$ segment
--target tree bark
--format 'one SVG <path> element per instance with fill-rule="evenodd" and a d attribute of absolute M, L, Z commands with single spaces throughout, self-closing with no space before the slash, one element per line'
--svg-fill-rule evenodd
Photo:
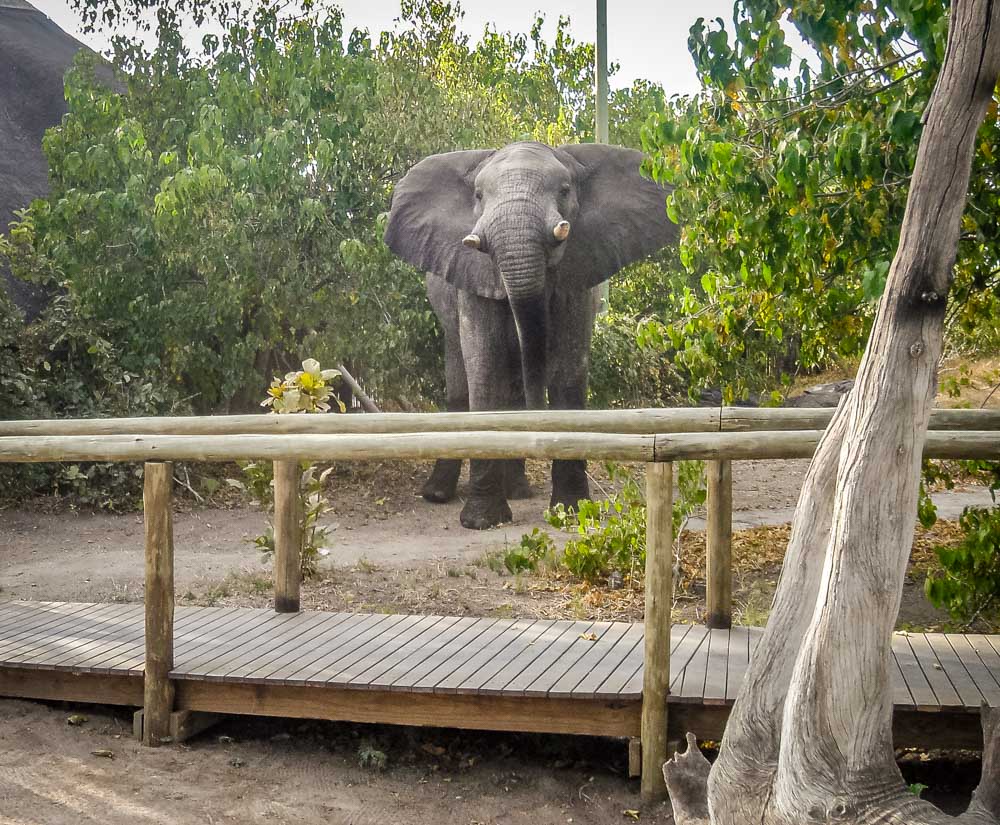
<path fill-rule="evenodd" d="M 951 281 L 976 136 L 1000 74 L 1000 0 L 954 0 L 945 60 L 927 111 L 897 251 L 855 387 L 835 415 L 816 453 L 793 522 L 792 536 L 769 623 L 730 718 L 718 759 L 704 782 L 705 761 L 693 752 L 667 763 L 663 773 L 674 800 L 677 825 L 708 822 L 712 825 L 799 825 L 810 822 L 927 825 L 956 821 L 907 792 L 893 757 L 888 665 L 916 515 L 920 465 L 942 349 L 944 309 Z M 1000 759 L 996 737 L 1000 713 L 984 712 L 985 757 L 983 778 L 970 807 L 957 821 L 996 824 L 1000 806 Z"/>

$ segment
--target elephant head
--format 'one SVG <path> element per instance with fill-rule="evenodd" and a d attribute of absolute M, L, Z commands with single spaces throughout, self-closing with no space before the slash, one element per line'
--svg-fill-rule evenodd
<path fill-rule="evenodd" d="M 510 301 L 520 343 L 526 407 L 545 407 L 547 324 L 546 298 L 550 287 L 586 290 L 604 281 L 626 265 L 676 241 L 678 229 L 666 217 L 665 201 L 668 190 L 640 176 L 641 153 L 608 145 L 585 144 L 555 148 L 527 141 L 496 150 L 469 150 L 430 156 L 413 167 L 395 188 L 385 239 L 391 250 L 415 266 L 482 297 Z"/>

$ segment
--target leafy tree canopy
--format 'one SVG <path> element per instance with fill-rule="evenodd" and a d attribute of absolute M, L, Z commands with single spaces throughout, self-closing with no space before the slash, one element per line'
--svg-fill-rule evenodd
<path fill-rule="evenodd" d="M 337 8 L 313 9 L 291 17 L 269 3 L 250 13 L 220 6 L 224 35 L 206 37 L 198 54 L 187 48 L 170 13 L 162 10 L 156 47 L 149 52 L 139 41 L 117 38 L 114 59 L 126 88 L 124 94 L 97 86 L 85 61 L 67 79 L 68 116 L 44 140 L 53 183 L 50 196 L 34 203 L 3 248 L 18 276 L 60 287 L 80 319 L 105 339 L 127 373 L 150 378 L 199 410 L 250 407 L 269 378 L 307 357 L 363 364 L 375 391 L 388 400 L 436 398 L 443 373 L 436 326 L 423 293 L 423 277 L 391 256 L 381 241 L 381 222 L 395 180 L 426 154 L 530 138 L 556 143 L 591 139 L 593 114 L 591 87 L 593 47 L 571 38 L 568 19 L 560 18 L 552 44 L 542 38 L 542 17 L 523 35 L 488 30 L 475 45 L 458 31 L 460 7 L 431 0 L 405 0 L 398 29 L 373 42 L 366 32 L 347 30 Z M 649 107 L 664 106 L 659 87 L 643 83 L 615 93 L 612 128 L 620 141 L 636 143 Z"/>
<path fill-rule="evenodd" d="M 652 119 L 644 139 L 654 177 L 677 185 L 669 211 L 684 227 L 680 257 L 686 276 L 665 314 L 643 325 L 639 339 L 654 350 L 675 351 L 678 364 L 690 371 L 694 385 L 723 383 L 729 400 L 802 371 L 860 356 L 896 245 L 921 127 L 921 117 L 942 62 L 946 39 L 948 4 L 941 0 L 739 0 L 731 22 L 698 20 L 690 30 L 689 46 L 704 87 L 696 97 L 672 99 L 668 111 Z M 995 99 L 978 138 L 948 326 L 951 346 L 1000 348 L 1000 237 L 997 156 L 1000 151 L 1000 120 Z M 796 61 L 782 25 L 793 24 L 815 55 Z"/>

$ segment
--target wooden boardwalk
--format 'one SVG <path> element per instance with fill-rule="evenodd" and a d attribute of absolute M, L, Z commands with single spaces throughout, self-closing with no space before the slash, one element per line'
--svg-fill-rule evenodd
<path fill-rule="evenodd" d="M 177 607 L 175 619 L 175 680 L 178 709 L 487 729 L 638 736 L 643 678 L 643 625 L 599 622 L 311 612 L 283 614 L 258 609 Z M 0 603 L 0 695 L 141 706 L 144 653 L 143 605 L 34 602 Z M 976 745 L 980 704 L 1000 706 L 1000 636 L 896 633 L 893 643 L 893 698 L 897 711 L 897 743 L 937 738 L 945 727 L 956 744 Z M 691 728 L 705 738 L 718 737 L 762 631 L 756 628 L 711 629 L 681 624 L 672 628 L 671 730 Z"/>

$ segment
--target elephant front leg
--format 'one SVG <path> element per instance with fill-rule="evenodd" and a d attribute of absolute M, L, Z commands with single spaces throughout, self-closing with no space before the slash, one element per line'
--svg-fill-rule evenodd
<path fill-rule="evenodd" d="M 548 388 L 550 407 L 554 409 L 582 409 L 586 407 L 588 362 L 594 318 L 594 301 L 591 289 L 567 291 L 557 290 L 550 300 L 551 327 L 559 332 L 552 336 L 548 357 Z M 550 506 L 561 504 L 568 508 L 576 509 L 580 500 L 591 498 L 586 460 L 555 460 L 552 464 L 552 491 Z"/>
<path fill-rule="evenodd" d="M 511 311 L 507 302 L 484 298 L 459 290 L 460 339 L 469 395 L 469 405 L 472 410 L 505 410 L 515 407 L 520 376 L 519 351 Z M 523 477 L 523 466 L 509 470 L 514 461 L 475 459 L 470 462 L 469 493 L 460 518 L 462 526 L 473 529 L 486 529 L 512 520 L 512 513 L 507 500 L 507 481 L 517 481 L 518 469 Z"/>

